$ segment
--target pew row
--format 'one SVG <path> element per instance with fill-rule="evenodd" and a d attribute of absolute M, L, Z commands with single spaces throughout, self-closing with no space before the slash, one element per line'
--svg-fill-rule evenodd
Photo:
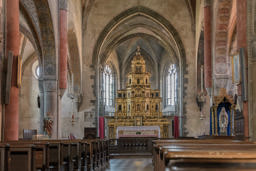
<path fill-rule="evenodd" d="M 227 171 L 230 167 L 239 168 L 238 166 L 234 167 L 233 163 L 240 166 L 244 169 L 248 167 L 250 168 L 256 169 L 256 144 L 250 142 L 231 140 L 197 140 L 157 140 L 153 141 L 154 150 L 153 151 L 153 163 L 155 171 L 162 171 L 168 168 L 172 171 L 174 167 L 176 171 L 178 167 L 181 168 L 186 165 L 187 166 L 187 170 L 191 170 L 196 165 L 195 170 L 202 169 L 203 165 L 204 166 L 209 169 L 212 162 L 216 164 L 211 166 L 218 166 L 217 170 L 223 169 L 225 167 Z"/>
<path fill-rule="evenodd" d="M 0 171 L 8 171 L 19 170 L 20 168 L 24 168 L 23 170 L 31 171 L 38 170 L 54 170 L 58 171 L 87 170 L 95 170 L 100 168 L 104 168 L 108 166 L 109 158 L 109 144 L 108 140 L 90 139 L 92 140 L 34 140 L 30 141 L 26 140 L 14 141 L 5 142 L 0 144 L 0 150 L 1 154 L 0 159 L 1 164 L 0 167 Z"/>

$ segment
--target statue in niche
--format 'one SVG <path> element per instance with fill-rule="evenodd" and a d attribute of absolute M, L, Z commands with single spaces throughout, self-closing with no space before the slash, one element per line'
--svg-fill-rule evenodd
<path fill-rule="evenodd" d="M 228 114 L 226 112 L 224 106 L 221 110 L 219 117 L 219 121 L 220 133 L 222 135 L 227 135 L 228 120 Z"/>

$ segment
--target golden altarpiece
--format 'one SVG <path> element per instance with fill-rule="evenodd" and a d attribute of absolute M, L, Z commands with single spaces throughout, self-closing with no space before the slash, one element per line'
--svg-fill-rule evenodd
<path fill-rule="evenodd" d="M 168 131 L 169 123 L 167 119 L 162 117 L 161 106 L 162 99 L 160 96 L 160 90 L 151 90 L 150 80 L 151 74 L 148 72 L 146 72 L 146 66 L 145 61 L 142 56 L 140 52 L 140 48 L 138 46 L 136 54 L 133 58 L 131 65 L 131 72 L 127 76 L 126 89 L 117 91 L 117 96 L 115 102 L 115 112 L 113 117 L 108 117 L 108 128 L 109 138 L 114 138 L 134 136 L 144 137 L 145 136 L 156 136 L 160 138 L 168 138 Z"/>

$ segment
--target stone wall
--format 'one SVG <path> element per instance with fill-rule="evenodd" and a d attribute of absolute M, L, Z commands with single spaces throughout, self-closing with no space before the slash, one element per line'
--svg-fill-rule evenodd
<path fill-rule="evenodd" d="M 109 58 L 108 58 L 106 63 L 108 63 L 112 64 L 115 70 L 115 77 L 117 78 L 116 80 L 117 82 L 116 87 L 118 91 L 121 87 L 120 84 L 121 86 L 120 73 L 120 68 L 119 64 L 118 57 L 115 51 L 114 51 L 110 54 Z"/>
<path fill-rule="evenodd" d="M 61 115 L 60 114 L 61 120 L 60 118 L 61 122 L 60 125 L 62 126 L 61 129 L 61 133 L 60 138 L 68 138 L 69 135 L 72 134 L 78 138 L 83 138 L 84 130 L 83 132 L 85 125 L 86 125 L 84 121 L 83 114 L 77 112 L 77 101 L 72 95 L 67 89 L 61 99 L 61 107 L 60 111 Z M 70 84 L 67 86 L 71 86 Z"/>
<path fill-rule="evenodd" d="M 38 107 L 38 102 L 37 98 L 39 94 L 39 86 L 38 79 L 37 79 L 32 71 L 32 67 L 34 63 L 36 60 L 36 58 L 33 60 L 28 64 L 26 66 L 24 69 L 24 72 L 22 76 L 22 85 L 20 89 L 19 102 L 19 138 L 23 138 L 23 129 L 37 129 L 37 130 L 39 134 L 40 128 L 40 110 Z"/>
<path fill-rule="evenodd" d="M 85 124 L 84 120 L 84 116 L 83 112 L 78 112 L 81 92 L 81 70 L 82 62 L 81 64 L 82 57 L 81 59 L 82 43 L 82 6 L 81 1 L 73 0 L 68 0 L 68 42 L 69 60 L 68 68 L 70 71 L 70 76 L 69 80 L 67 89 L 65 90 L 63 95 L 61 96 L 59 101 L 60 105 L 59 114 L 60 118 L 59 122 L 59 130 L 60 138 L 67 138 L 72 134 L 78 138 L 83 138 Z"/>

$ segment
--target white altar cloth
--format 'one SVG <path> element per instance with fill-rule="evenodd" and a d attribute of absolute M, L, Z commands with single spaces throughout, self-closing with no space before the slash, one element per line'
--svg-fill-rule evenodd
<path fill-rule="evenodd" d="M 160 138 L 160 127 L 158 126 L 119 126 L 117 127 L 116 136 L 117 138 L 124 137 L 156 137 Z"/>

